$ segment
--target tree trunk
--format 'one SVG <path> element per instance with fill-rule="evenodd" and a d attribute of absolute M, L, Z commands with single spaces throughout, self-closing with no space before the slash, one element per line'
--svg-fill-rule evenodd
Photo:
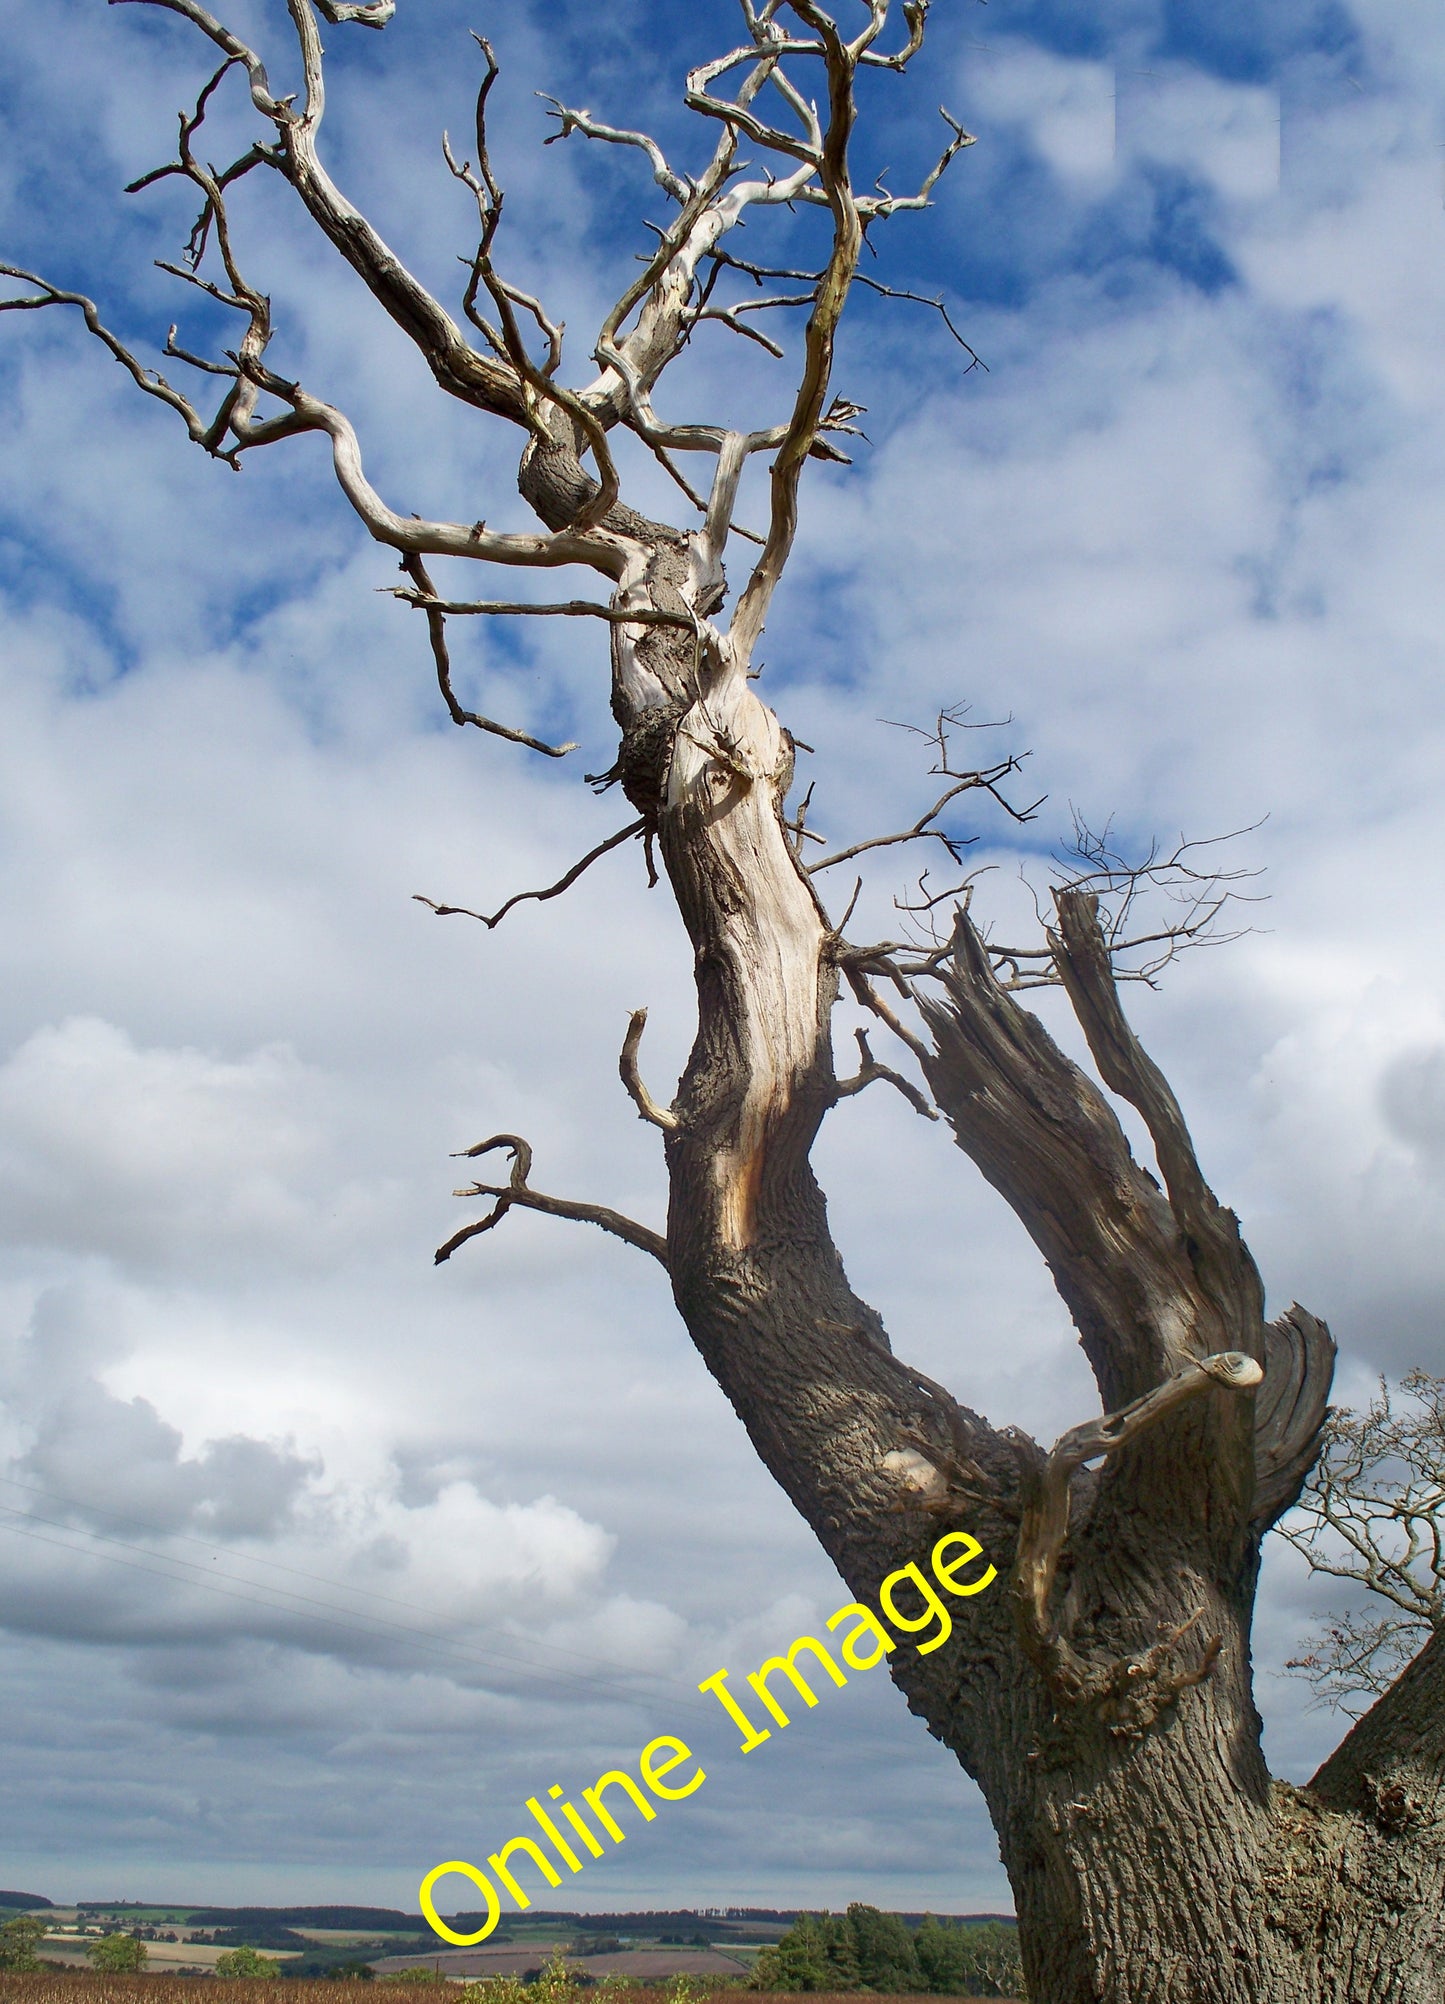
<path fill-rule="evenodd" d="M 1305 1791 L 1270 1783 L 1251 1694 L 1249 1633 L 1260 1537 L 1295 1495 L 1314 1457 L 1334 1351 L 1326 1329 L 1300 1308 L 1266 1326 L 1259 1280 L 1233 1220 L 1206 1188 L 1173 1095 L 1127 1029 L 1090 900 L 1061 895 L 1054 958 L 1106 1084 L 1139 1107 L 1153 1139 L 1164 1188 L 1136 1163 L 1108 1101 L 1001 985 L 965 916 L 931 993 L 914 993 L 929 1040 L 916 1045 L 935 1099 L 959 1141 L 1033 1234 L 1077 1323 L 1110 1417 L 1075 1430 L 1050 1454 L 1011 1430 L 1001 1433 L 892 1355 L 879 1315 L 851 1291 L 808 1157 L 822 1119 L 838 1097 L 829 1030 L 841 970 L 867 975 L 831 928 L 783 826 L 793 746 L 743 671 L 666 628 L 614 628 L 614 709 L 623 732 L 617 776 L 653 831 L 696 956 L 698 1035 L 666 1124 L 671 1193 L 666 1254 L 676 1300 L 694 1342 L 771 1470 L 859 1598 L 951 1524 L 974 1531 L 1003 1576 L 936 1653 L 897 1652 L 892 1670 L 910 1705 L 982 1787 L 1015 1892 L 1031 1996 L 1048 2004 L 1442 2004 L 1443 1653 L 1433 1644 Z M 709 611 L 722 584 L 696 539 L 665 537 L 623 583 L 614 603 Z"/>

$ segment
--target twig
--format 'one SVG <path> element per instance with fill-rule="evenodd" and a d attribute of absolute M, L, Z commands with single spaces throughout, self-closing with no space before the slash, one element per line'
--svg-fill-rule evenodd
<path fill-rule="evenodd" d="M 808 866 L 809 874 L 815 874 L 871 850 L 923 839 L 937 839 L 945 846 L 954 862 L 962 864 L 961 850 L 976 841 L 977 837 L 951 837 L 931 824 L 947 805 L 961 794 L 974 790 L 985 790 L 1007 807 L 996 790 L 998 783 L 1009 774 L 1020 769 L 1020 759 L 1011 757 L 992 768 L 962 776 L 910 827 L 898 832 L 862 840 Z"/>
<path fill-rule="evenodd" d="M 556 883 L 542 890 L 530 890 L 514 894 L 494 914 L 486 915 L 468 909 L 440 904 L 420 894 L 413 894 L 414 901 L 423 903 L 438 916 L 463 915 L 476 919 L 489 929 L 495 928 L 512 908 L 524 901 L 547 901 L 562 894 L 595 862 L 608 852 L 644 831 L 646 824 L 643 819 L 638 819 L 615 833 L 590 851 L 567 871 Z"/>
<path fill-rule="evenodd" d="M 1156 976 L 1189 946 L 1226 943 L 1241 936 L 1248 928 L 1220 931 L 1216 922 L 1228 904 L 1260 901 L 1235 887 L 1261 876 L 1259 869 L 1198 869 L 1190 859 L 1194 851 L 1213 848 L 1259 828 L 1260 822 L 1215 837 L 1188 839 L 1182 836 L 1167 854 L 1152 840 L 1142 861 L 1132 862 L 1111 846 L 1110 827 L 1096 833 L 1073 811 L 1073 839 L 1056 858 L 1061 864 L 1080 863 L 1085 867 L 1073 870 L 1060 888 L 1065 891 L 1093 892 L 1100 898 L 1100 921 L 1109 951 L 1116 962 L 1128 952 L 1155 945 L 1162 949 L 1136 968 L 1118 967 L 1115 978 L 1140 980 L 1153 987 Z M 1154 931 L 1128 936 L 1128 927 L 1136 902 L 1148 891 L 1156 891 L 1183 909 L 1179 919 Z"/>
<path fill-rule="evenodd" d="M 853 281 L 884 297 L 926 305 L 937 311 L 954 339 L 971 358 L 970 368 L 977 367 L 988 373 L 988 366 L 960 333 L 948 312 L 942 297 L 925 295 L 903 288 L 894 288 L 858 270 Z M 796 267 L 772 267 L 747 260 L 725 251 L 715 249 L 709 254 L 714 263 L 714 270 L 731 269 L 752 278 L 759 287 L 767 279 L 789 279 L 817 285 L 824 273 Z"/>
<path fill-rule="evenodd" d="M 968 374 L 976 367 L 988 373 L 988 366 L 956 327 L 946 308 L 942 295 L 934 296 L 923 295 L 907 289 L 891 287 L 861 272 L 856 275 L 857 282 L 885 297 L 904 300 L 929 306 L 938 312 L 950 334 L 970 357 L 969 369 L 963 373 Z"/>

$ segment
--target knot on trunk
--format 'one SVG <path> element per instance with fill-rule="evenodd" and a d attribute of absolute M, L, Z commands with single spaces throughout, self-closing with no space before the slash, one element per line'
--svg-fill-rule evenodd
<path fill-rule="evenodd" d="M 1223 1649 L 1221 1635 L 1209 1637 L 1197 1662 L 1187 1666 L 1179 1644 L 1196 1628 L 1204 1612 L 1202 1608 L 1165 1632 L 1157 1643 L 1139 1654 L 1093 1662 L 1081 1655 L 1067 1638 L 1056 1634 L 1034 1655 L 1056 1702 L 1090 1710 L 1111 1737 L 1125 1739 L 1141 1738 L 1186 1690 L 1205 1681 Z"/>
<path fill-rule="evenodd" d="M 665 802 L 678 725 L 691 706 L 691 698 L 681 698 L 647 707 L 627 722 L 616 763 L 601 780 L 620 781 L 627 799 L 655 826 Z"/>
<path fill-rule="evenodd" d="M 1366 1773 L 1362 1777 L 1362 1790 L 1374 1821 L 1387 1836 L 1421 1828 L 1433 1819 L 1424 1801 L 1418 1796 L 1396 1775 L 1385 1779 Z"/>

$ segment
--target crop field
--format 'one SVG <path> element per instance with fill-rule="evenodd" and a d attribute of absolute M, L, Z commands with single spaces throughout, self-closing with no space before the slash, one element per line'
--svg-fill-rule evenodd
<path fill-rule="evenodd" d="M 88 1971 L 23 1974 L 0 1972 L 0 2004 L 197 2004 L 198 1991 L 207 2004 L 338 2004 L 339 1984 L 333 1980 L 241 1979 L 233 1980 L 165 1974 L 109 1975 Z M 446 1994 L 436 1981 L 407 1984 L 391 1981 L 366 1987 L 375 2004 L 436 2004 Z M 731 1987 L 715 1992 L 720 2004 L 770 2004 L 770 1995 Z M 627 1992 L 627 2004 L 668 2004 L 668 1993 L 661 1989 L 639 1989 Z M 863 2004 L 858 1993 L 832 1995 L 817 1992 L 808 2004 Z M 918 1996 L 892 1997 L 869 1993 L 865 2004 L 924 2004 Z M 689 2004 L 710 2004 L 711 1993 L 700 1987 L 692 1996 Z M 993 1999 L 988 2004 L 1016 2004 L 1016 2000 Z"/>

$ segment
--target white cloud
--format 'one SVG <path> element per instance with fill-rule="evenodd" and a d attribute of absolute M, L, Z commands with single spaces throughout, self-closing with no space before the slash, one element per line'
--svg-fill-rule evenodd
<path fill-rule="evenodd" d="M 966 63 L 970 102 L 979 106 L 978 122 L 986 129 L 992 121 L 1008 120 L 1026 128 L 1031 142 L 1055 172 L 1066 177 L 1110 177 L 1115 171 L 1115 77 L 1109 64 L 1067 59 L 1024 41 L 997 40 L 970 48 Z"/>
<path fill-rule="evenodd" d="M 1212 185 L 1225 198 L 1250 200 L 1270 195 L 1280 187 L 1281 104 L 1279 89 L 1226 83 L 1197 71 L 1151 59 L 1135 68 L 1121 66 L 1114 74 L 1117 140 L 1120 152 L 1139 159 L 1184 169 Z"/>
<path fill-rule="evenodd" d="M 36 1030 L 0 1070 L 0 1194 L 8 1243 L 64 1249 L 80 1257 L 99 1255 L 153 1269 L 183 1263 L 311 1261 L 374 1225 L 383 1193 L 332 1182 L 325 1083 L 280 1045 L 231 1063 L 189 1048 L 139 1050 L 123 1030 L 93 1017 Z"/>

